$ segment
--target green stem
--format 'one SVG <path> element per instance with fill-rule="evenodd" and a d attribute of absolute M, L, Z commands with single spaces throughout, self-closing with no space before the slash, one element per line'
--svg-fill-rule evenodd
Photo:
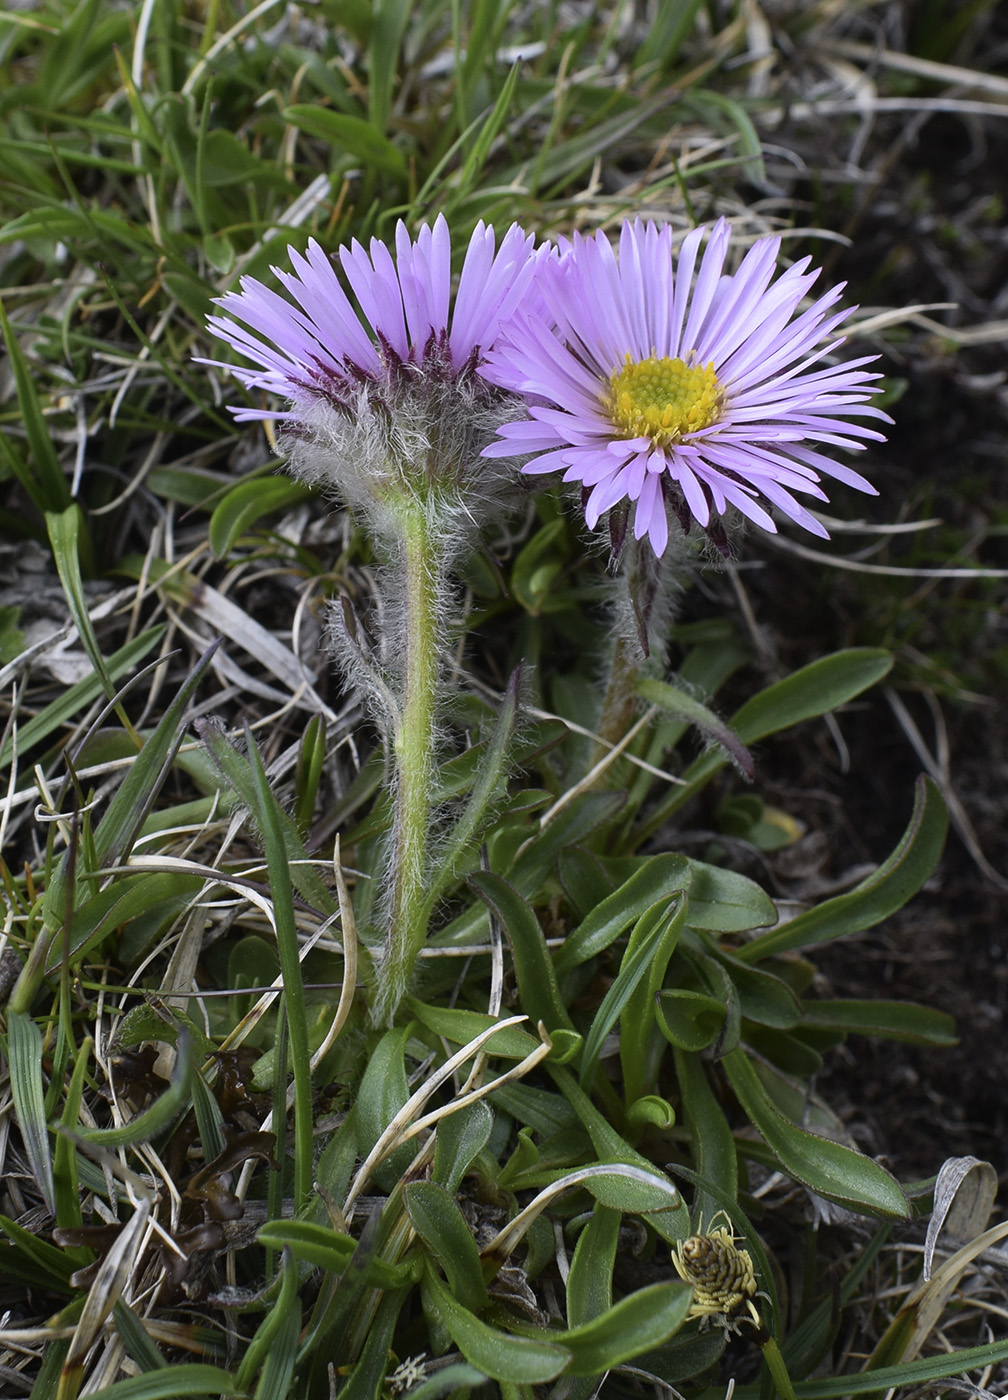
<path fill-rule="evenodd" d="M 394 812 L 390 843 L 388 931 L 371 1020 L 378 1025 L 390 1025 L 410 983 L 413 969 L 426 938 L 428 914 L 427 906 L 428 846 L 432 807 L 439 671 L 439 598 L 444 564 L 422 503 L 413 499 L 402 504 L 402 577 L 404 621 L 402 632 L 403 655 L 399 718 L 393 738 L 394 782 Z"/>
<path fill-rule="evenodd" d="M 780 1350 L 774 1337 L 769 1336 L 766 1341 L 760 1341 L 764 1358 L 771 1373 L 779 1400 L 795 1400 L 795 1395 L 792 1383 Z"/>

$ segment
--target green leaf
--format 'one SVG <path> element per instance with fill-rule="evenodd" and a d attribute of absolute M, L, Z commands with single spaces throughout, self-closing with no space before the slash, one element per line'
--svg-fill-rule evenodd
<path fill-rule="evenodd" d="M 411 1014 L 436 1035 L 458 1045 L 465 1045 L 499 1022 L 497 1018 L 486 1014 L 455 1007 L 444 1007 L 424 1002 L 417 998 L 407 998 L 407 1004 Z M 520 1026 L 509 1026 L 499 1031 L 485 1048 L 486 1052 L 504 1059 L 520 1060 L 536 1050 L 542 1042 Z"/>
<path fill-rule="evenodd" d="M 177 1058 L 168 1089 L 148 1108 L 119 1128 L 92 1129 L 77 1125 L 75 1134 L 86 1141 L 107 1149 L 136 1145 L 148 1141 L 170 1123 L 184 1108 L 190 1097 L 190 1077 L 193 1071 L 193 1047 L 191 1038 L 185 1034 L 179 1034 Z"/>
<path fill-rule="evenodd" d="M 20 460 L 12 449 L 6 460 L 16 471 L 22 485 L 40 511 L 53 510 L 80 509 L 72 504 L 69 485 L 61 469 L 58 457 L 46 424 L 35 385 L 36 377 L 29 366 L 0 299 L 0 324 L 16 386 L 19 416 L 31 451 L 34 464 L 34 476 L 20 466 Z"/>
<path fill-rule="evenodd" d="M 793 1029 L 801 1020 L 803 1008 L 802 1003 L 788 984 L 781 978 L 759 968 L 749 966 L 722 948 L 716 947 L 709 951 L 722 966 L 736 992 L 741 1015 L 758 1024 L 781 1029 Z"/>
<path fill-rule="evenodd" d="M 725 1023 L 726 1012 L 724 1004 L 708 994 L 684 988 L 672 988 L 658 992 L 655 1010 L 657 1023 L 666 1039 L 675 1047 L 693 1053 L 709 1048 L 717 1039 Z"/>
<path fill-rule="evenodd" d="M 625 1015 L 621 1051 L 632 1041 L 623 1062 L 634 1054 L 643 1059 L 652 1021 L 653 992 L 644 980 L 658 968 L 658 978 L 662 977 L 681 930 L 687 907 L 683 892 L 676 892 L 661 899 L 641 916 L 634 927 L 617 975 L 598 1008 L 583 1046 L 579 1077 L 582 1085 L 590 1084 L 606 1037 L 631 1002 L 629 1015 Z M 635 1085 L 629 1092 L 629 1097 L 636 1098 L 641 1090 Z"/>
<path fill-rule="evenodd" d="M 299 1214 L 311 1194 L 313 1166 L 313 1135 L 311 1061 L 306 1007 L 286 838 L 291 822 L 283 814 L 267 776 L 263 762 L 250 730 L 246 727 L 246 741 L 256 801 L 251 811 L 261 833 L 266 856 L 278 954 L 281 970 L 294 1090 L 294 1210 Z"/>
<path fill-rule="evenodd" d="M 425 1281 L 427 1294 L 440 1320 L 467 1361 L 492 1379 L 517 1385 L 543 1384 L 556 1378 L 567 1368 L 573 1358 L 570 1350 L 549 1340 L 512 1335 L 486 1324 L 457 1302 L 430 1268 Z"/>
<path fill-rule="evenodd" d="M 270 1344 L 265 1351 L 254 1394 L 254 1400 L 287 1400 L 291 1393 L 291 1384 L 299 1354 L 302 1311 L 300 1301 L 295 1294 L 293 1298 L 285 1301 L 285 1305 L 276 1310 L 276 1325 L 270 1338 Z"/>
<path fill-rule="evenodd" d="M 294 1255 L 334 1275 L 343 1275 L 361 1243 L 352 1237 L 338 1233 L 330 1227 L 316 1224 L 309 1221 L 284 1219 L 265 1222 L 259 1229 L 258 1238 L 261 1243 L 278 1251 L 288 1247 Z M 410 1276 L 408 1270 L 378 1258 L 370 1258 L 364 1263 L 361 1281 L 372 1287 L 386 1289 L 401 1286 Z"/>
<path fill-rule="evenodd" d="M 280 1268 L 280 1290 L 246 1349 L 236 1376 L 238 1387 L 242 1390 L 248 1390 L 272 1346 L 277 1331 L 288 1314 L 296 1313 L 299 1320 L 301 1310 L 297 1302 L 298 1270 L 294 1264 L 292 1251 L 283 1255 Z"/>
<path fill-rule="evenodd" d="M 758 961 L 772 954 L 812 945 L 872 927 L 907 903 L 934 871 L 941 856 L 947 829 L 946 809 L 939 790 L 928 778 L 920 777 L 917 783 L 914 808 L 908 827 L 894 851 L 876 871 L 852 890 L 814 907 L 788 923 L 756 938 L 738 950 L 736 955 L 743 961 Z"/>
<path fill-rule="evenodd" d="M 148 1372 L 115 1383 L 91 1393 L 92 1400 L 172 1400 L 176 1397 L 195 1396 L 218 1397 L 238 1394 L 235 1383 L 230 1373 L 208 1365 L 197 1363 L 179 1363 L 169 1367 Z"/>
<path fill-rule="evenodd" d="M 437 849 L 435 865 L 429 876 L 430 888 L 425 905 L 429 915 L 456 874 L 456 870 L 468 852 L 473 851 L 483 837 L 485 827 L 496 797 L 504 792 L 518 720 L 521 685 L 521 669 L 517 668 L 511 677 L 505 691 L 492 735 L 487 743 L 479 746 L 482 751 L 469 796 L 454 821 L 445 840 Z"/>
<path fill-rule="evenodd" d="M 575 1328 L 605 1313 L 612 1305 L 612 1285 L 622 1212 L 600 1204 L 590 1217 L 579 1238 L 572 1257 L 566 1286 L 568 1324 Z"/>
<path fill-rule="evenodd" d="M 406 1209 L 413 1227 L 445 1273 L 453 1295 L 459 1303 L 471 1311 L 482 1310 L 489 1302 L 483 1278 L 479 1254 L 475 1241 L 458 1205 L 444 1188 L 432 1182 L 411 1182 L 404 1189 Z"/>
<path fill-rule="evenodd" d="M 366 1158 L 409 1097 L 409 1092 L 404 1057 L 411 1027 L 407 1026 L 386 1031 L 372 1052 L 356 1095 L 356 1114 L 358 1152 L 361 1158 Z M 407 1143 L 396 1149 L 378 1165 L 374 1174 L 375 1180 L 383 1191 L 391 1191 L 413 1158 L 415 1148 Z"/>
<path fill-rule="evenodd" d="M 691 724 L 723 751 L 723 757 L 734 762 L 747 778 L 752 779 L 755 771 L 752 756 L 732 728 L 686 690 L 651 677 L 642 677 L 637 684 L 636 690 L 648 703 L 657 705 L 670 714 Z"/>
<path fill-rule="evenodd" d="M 360 117 L 336 112 L 327 108 L 305 104 L 295 104 L 284 109 L 283 119 L 309 135 L 320 137 L 333 146 L 360 160 L 366 166 L 398 178 L 405 177 L 407 170 L 407 161 L 402 151 L 388 139 L 378 127 Z"/>
<path fill-rule="evenodd" d="M 290 880 L 303 899 L 326 918 L 336 913 L 338 908 L 335 898 L 325 885 L 306 853 L 303 841 L 294 822 L 274 799 L 270 804 L 272 814 L 280 828 Z M 251 812 L 256 811 L 261 801 L 250 761 L 231 744 L 221 729 L 205 721 L 198 721 L 195 726 L 215 765 L 244 806 Z"/>
<path fill-rule="evenodd" d="M 635 872 L 608 897 L 595 906 L 579 926 L 569 934 L 553 959 L 557 973 L 561 975 L 604 951 L 660 899 L 675 892 L 689 889 L 691 879 L 691 863 L 677 853 L 663 853 L 646 859 Z"/>
<path fill-rule="evenodd" d="M 760 886 L 742 874 L 697 860 L 689 859 L 689 910 L 686 921 L 692 928 L 721 933 L 740 932 L 775 924 L 778 919 L 778 912 L 772 900 Z"/>
<path fill-rule="evenodd" d="M 882 1394 L 897 1388 L 915 1389 L 930 1381 L 962 1376 L 970 1370 L 983 1370 L 1008 1358 L 1008 1339 L 972 1348 L 953 1349 L 949 1352 L 857 1374 L 805 1381 L 795 1387 L 797 1400 L 834 1400 L 838 1397 L 876 1393 Z"/>
<path fill-rule="evenodd" d="M 166 916 L 182 908 L 196 896 L 206 883 L 202 875 L 188 875 L 183 872 L 152 870 L 116 878 L 103 889 L 77 906 L 71 916 L 68 948 L 64 950 L 59 940 L 53 942 L 46 967 L 47 976 L 58 969 L 65 950 L 72 960 L 79 959 L 101 944 L 104 938 L 140 914 L 155 914 L 163 907 Z"/>
<path fill-rule="evenodd" d="M 145 820 L 168 775 L 185 733 L 185 711 L 216 648 L 214 643 L 197 663 L 130 766 L 94 832 L 94 854 L 99 867 L 128 858 Z M 55 932 L 61 928 L 65 919 L 66 879 L 72 867 L 68 851 L 46 890 L 43 902 L 43 915 L 47 928 Z"/>
<path fill-rule="evenodd" d="M 340 1400 L 380 1400 L 390 1392 L 382 1385 L 389 1370 L 395 1331 L 408 1289 L 401 1289 L 385 1294 L 368 1320 L 360 1355 L 347 1380 L 340 1388 Z M 321 1370 L 322 1353 L 316 1353 L 316 1371 Z"/>
<path fill-rule="evenodd" d="M 454 1195 L 470 1165 L 487 1144 L 493 1125 L 493 1114 L 484 1100 L 476 1100 L 442 1119 L 437 1126 L 434 1160 L 432 1170 L 433 1179 Z"/>
<path fill-rule="evenodd" d="M 742 743 L 749 745 L 771 734 L 780 732 L 806 720 L 818 717 L 849 701 L 878 681 L 892 668 L 892 657 L 888 652 L 875 648 L 855 648 L 833 654 L 810 664 L 756 695 L 731 717 L 730 726 Z M 650 817 L 644 828 L 646 834 L 692 798 L 724 766 L 725 758 L 719 752 L 710 752 L 695 760 L 683 774 L 685 785 L 669 796 Z"/>
<path fill-rule="evenodd" d="M 771 1100 L 744 1051 L 739 1048 L 726 1055 L 721 1062 L 744 1111 L 789 1175 L 816 1192 L 851 1209 L 880 1216 L 907 1219 L 911 1213 L 905 1195 L 893 1177 L 875 1162 L 847 1147 L 810 1133 L 788 1120 Z"/>
<path fill-rule="evenodd" d="M 568 527 L 564 517 L 557 517 L 538 530 L 518 552 L 511 571 L 510 584 L 512 595 L 528 613 L 536 617 L 549 596 L 554 579 L 565 566 L 564 556 L 558 546 L 566 534 Z"/>
<path fill-rule="evenodd" d="M 738 1160 L 734 1136 L 724 1112 L 709 1083 L 703 1062 L 697 1054 L 675 1050 L 674 1055 L 676 1077 L 681 1097 L 681 1115 L 684 1127 L 689 1131 L 695 1172 L 700 1183 L 713 1182 L 732 1203 L 738 1199 Z M 695 1211 L 698 1217 L 709 1222 L 722 1204 L 705 1191 L 699 1191 L 695 1203 Z"/>
<path fill-rule="evenodd" d="M 657 1283 L 636 1291 L 594 1319 L 558 1335 L 558 1339 L 573 1352 L 573 1359 L 566 1373 L 573 1376 L 598 1376 L 645 1351 L 660 1345 L 677 1331 L 686 1319 L 692 1300 L 692 1289 L 684 1283 Z"/>
<path fill-rule="evenodd" d="M 15 1011 L 8 1015 L 8 1054 L 10 1086 L 18 1124 L 34 1180 L 50 1213 L 55 1215 L 55 1203 L 52 1160 L 44 1101 L 42 1073 L 42 1035 L 36 1023 L 28 1016 Z"/>
<path fill-rule="evenodd" d="M 889 652 L 878 648 L 854 648 L 839 652 L 813 662 L 758 694 L 740 708 L 732 718 L 732 725 L 743 741 L 750 743 L 827 713 L 848 702 L 883 678 L 892 669 L 893 659 Z"/>
<path fill-rule="evenodd" d="M 801 1025 L 838 1031 L 844 1034 L 856 1033 L 922 1045 L 953 1046 L 958 1043 L 953 1018 L 943 1012 L 914 1003 L 883 1000 L 841 1000 L 806 1001 Z"/>
<path fill-rule="evenodd" d="M 208 529 L 210 547 L 218 559 L 227 557 L 239 539 L 244 535 L 262 518 L 282 511 L 311 497 L 311 490 L 301 483 L 279 476 L 258 477 L 242 481 L 228 490 L 213 510 Z"/>
<path fill-rule="evenodd" d="M 549 1031 L 558 1028 L 574 1029 L 560 992 L 543 933 L 534 912 L 507 881 L 489 872 L 481 871 L 472 873 L 468 882 L 498 920 L 511 945 L 522 1006 L 534 1025 L 542 1021 Z"/>

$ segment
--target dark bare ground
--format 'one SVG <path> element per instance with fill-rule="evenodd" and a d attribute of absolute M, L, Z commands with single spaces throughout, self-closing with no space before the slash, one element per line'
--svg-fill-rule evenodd
<path fill-rule="evenodd" d="M 1004 1035 L 1008 994 L 1008 630 L 1004 580 L 910 579 L 827 570 L 793 556 L 765 553 L 765 566 L 745 576 L 756 617 L 784 666 L 853 642 L 891 645 L 898 658 L 892 681 L 933 756 L 948 748 L 948 775 L 989 867 L 986 871 L 953 831 L 937 874 L 906 910 L 869 934 L 815 953 L 824 996 L 903 997 L 944 1009 L 956 1019 L 961 1044 L 955 1050 L 929 1050 L 868 1040 L 852 1041 L 832 1059 L 818 1086 L 850 1123 L 864 1150 L 883 1156 L 902 1180 L 931 1176 L 948 1156 L 969 1154 L 991 1160 L 1003 1183 L 1008 1173 L 1008 1046 Z M 911 131 L 907 120 L 878 120 L 864 155 L 865 183 L 846 221 L 853 242 L 837 256 L 829 275 L 849 279 L 851 295 L 864 305 L 956 302 L 956 310 L 932 315 L 967 336 L 959 346 L 924 327 L 887 352 L 881 368 L 906 380 L 905 393 L 891 409 L 896 422 L 870 471 L 880 491 L 878 500 L 836 499 L 836 516 L 882 523 L 938 517 L 942 525 L 877 543 L 868 536 L 839 537 L 849 558 L 914 568 L 953 565 L 1008 569 L 1008 407 L 1003 338 L 984 344 L 967 329 L 1008 318 L 1008 123 L 940 115 Z M 798 810 L 828 855 L 818 874 L 835 878 L 852 865 L 885 857 L 910 816 L 913 782 L 922 765 L 893 707 L 877 693 L 840 720 L 850 768 L 843 776 L 836 748 L 822 726 L 808 726 L 764 756 L 763 768 L 781 782 L 776 799 Z M 1001 15 L 988 34 L 989 56 L 1008 55 L 1008 16 Z M 821 222 L 840 229 L 845 219 L 835 211 Z"/>

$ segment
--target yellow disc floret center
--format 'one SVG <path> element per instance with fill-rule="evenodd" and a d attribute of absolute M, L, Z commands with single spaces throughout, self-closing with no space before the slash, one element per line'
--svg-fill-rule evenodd
<path fill-rule="evenodd" d="M 610 375 L 606 405 L 615 425 L 625 437 L 648 437 L 657 447 L 666 447 L 716 422 L 721 413 L 723 395 L 711 362 L 705 366 L 691 365 L 679 358 L 653 357 L 634 362 L 628 354 L 624 366 Z"/>

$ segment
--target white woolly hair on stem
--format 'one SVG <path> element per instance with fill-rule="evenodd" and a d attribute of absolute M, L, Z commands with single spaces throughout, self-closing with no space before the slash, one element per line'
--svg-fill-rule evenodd
<path fill-rule="evenodd" d="M 362 380 L 351 392 L 305 394 L 296 428 L 287 428 L 281 443 L 293 475 L 318 486 L 350 508 L 370 534 L 380 561 L 374 580 L 374 611 L 381 633 L 370 646 L 346 608 L 333 614 L 332 648 L 346 683 L 366 706 L 380 732 L 390 760 L 389 786 L 393 812 L 382 882 L 385 943 L 376 962 L 372 1021 L 391 1025 L 425 940 L 431 905 L 427 898 L 438 755 L 445 741 L 441 721 L 447 678 L 447 643 L 459 606 L 451 571 L 484 527 L 517 495 L 513 467 L 479 456 L 502 422 L 522 411 L 519 400 L 489 387 L 468 368 L 456 373 L 436 354 L 419 365 L 399 365 L 381 381 Z"/>

